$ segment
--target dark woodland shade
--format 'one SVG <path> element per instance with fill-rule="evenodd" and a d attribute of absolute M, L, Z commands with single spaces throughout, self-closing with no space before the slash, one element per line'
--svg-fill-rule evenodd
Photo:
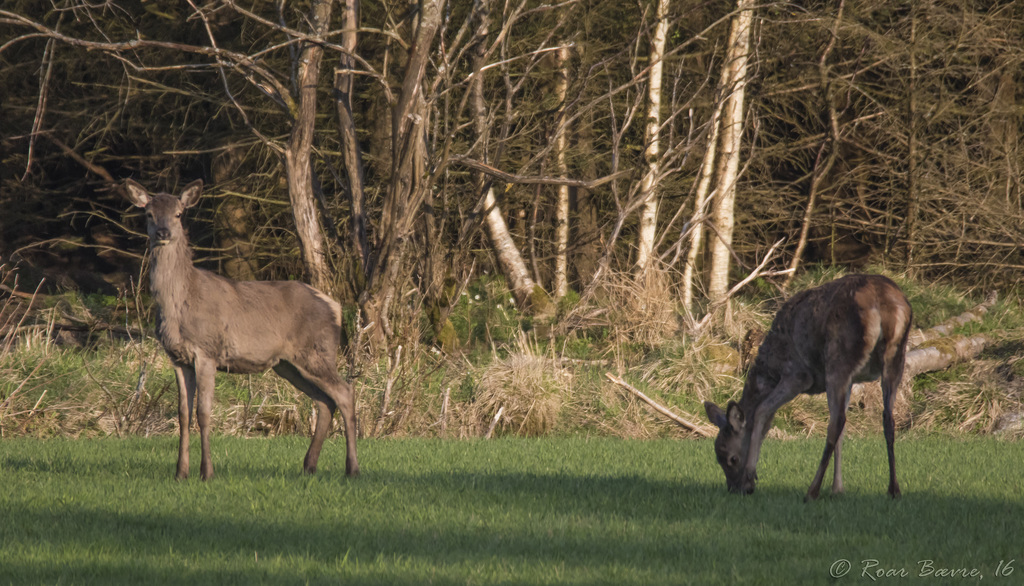
<path fill-rule="evenodd" d="M 203 264 L 223 263 L 233 274 L 277 279 L 306 275 L 294 210 L 281 153 L 313 145 L 307 190 L 324 231 L 324 250 L 338 298 L 352 303 L 363 293 L 412 283 L 431 299 L 449 278 L 461 282 L 460 267 L 486 268 L 494 259 L 480 244 L 480 187 L 456 158 L 462 156 L 520 177 L 552 177 L 551 138 L 558 123 L 568 124 L 567 177 L 586 181 L 626 173 L 591 190 L 573 186 L 569 250 L 570 287 L 581 289 L 594 274 L 643 163 L 642 121 L 643 76 L 636 76 L 652 25 L 646 3 L 581 2 L 508 20 L 492 6 L 484 37 L 470 3 L 450 3 L 442 14 L 449 26 L 428 30 L 403 19 L 394 31 L 401 44 L 376 34 L 330 37 L 341 45 L 351 42 L 355 60 L 336 47 L 324 46 L 312 94 L 295 93 L 291 60 L 308 46 L 271 41 L 278 21 L 275 2 L 254 3 L 251 14 L 223 9 L 197 19 L 184 4 L 155 11 L 128 2 L 112 12 L 83 5 L 73 20 L 36 2 L 14 1 L 4 9 L 72 38 L 94 43 L 142 38 L 151 44 L 123 48 L 121 56 L 146 66 L 135 71 L 105 51 L 33 37 L 5 46 L 0 58 L 0 121 L 7 130 L 0 139 L 0 261 L 14 253 L 87 289 L 103 285 L 87 273 L 127 282 L 136 264 L 140 240 L 122 230 L 121 205 L 106 178 L 138 177 L 168 189 L 202 176 L 214 193 L 193 216 L 193 237 L 204 247 L 225 249 L 200 255 Z M 1024 6 L 1020 3 L 900 3 L 848 0 L 841 15 L 833 2 L 759 6 L 751 66 L 734 248 L 749 267 L 771 242 L 786 237 L 781 264 L 793 253 L 812 187 L 817 199 L 809 224 L 804 262 L 909 265 L 930 278 L 947 277 L 987 286 L 1017 282 L 1024 266 L 1017 240 L 1024 218 L 1020 180 L 1022 91 L 1018 65 L 1024 57 Z M 671 263 L 681 223 L 673 217 L 689 218 L 692 188 L 705 148 L 728 27 L 723 23 L 705 30 L 728 14 L 734 4 L 675 1 L 670 6 L 661 150 L 670 173 L 660 179 L 662 256 Z M 549 285 L 554 242 L 553 186 L 494 182 L 502 212 L 541 286 Z M 555 71 L 540 48 L 570 38 L 569 102 L 563 109 L 551 99 Z M 485 54 L 480 104 L 469 99 L 471 57 L 497 40 L 499 31 L 507 31 L 507 44 Z M 388 29 L 396 3 L 363 3 L 358 18 L 362 27 Z M 635 214 L 626 217 L 610 258 L 626 269 L 634 247 Z M 258 53 L 258 66 L 215 68 L 206 26 L 229 64 Z M 285 9 L 285 24 L 307 35 L 310 5 Z M 16 18 L 0 22 L 0 38 L 12 39 L 38 30 Z M 334 31 L 346 30 L 344 7 L 336 2 L 319 23 Z M 401 98 L 404 85 L 423 88 L 424 105 Z M 52 238 L 86 245 L 57 249 L 33 246 Z M 442 35 L 450 62 L 439 72 Z M 340 63 L 360 73 L 334 78 Z M 412 115 L 392 120 L 394 104 Z M 481 134 L 474 123 L 481 112 L 488 121 Z M 297 107 L 311 123 L 299 131 Z"/>

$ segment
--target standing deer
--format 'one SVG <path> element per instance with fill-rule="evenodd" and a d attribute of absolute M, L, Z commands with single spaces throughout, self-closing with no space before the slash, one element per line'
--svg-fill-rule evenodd
<path fill-rule="evenodd" d="M 784 304 L 776 316 L 751 368 L 739 404 L 731 400 L 725 410 L 710 402 L 704 403 L 708 417 L 720 430 L 715 442 L 716 457 L 725 474 L 730 492 L 753 493 L 757 479 L 756 468 L 762 443 L 777 409 L 801 393 L 812 394 L 826 392 L 829 414 L 827 439 L 821 463 L 804 499 L 809 501 L 817 498 L 830 459 L 834 453 L 832 494 L 843 493 L 841 473 L 841 446 L 852 384 L 881 378 L 883 397 L 883 424 L 888 453 L 890 480 L 888 494 L 895 499 L 901 495 L 895 472 L 893 400 L 903 375 L 907 339 L 911 324 L 912 310 L 904 294 L 889 278 L 876 275 L 850 275 L 796 295 Z"/>
<path fill-rule="evenodd" d="M 305 473 L 313 474 L 336 408 L 340 408 L 346 431 L 346 475 L 358 476 L 354 388 L 337 373 L 337 358 L 342 328 L 340 304 L 312 287 L 295 281 L 258 281 L 238 282 L 192 266 L 192 251 L 181 221 L 183 212 L 197 203 L 203 187 L 201 179 L 188 184 L 179 197 L 164 193 L 151 194 L 131 179 L 125 182 L 126 193 L 134 205 L 145 209 L 151 254 L 151 292 L 157 304 L 156 334 L 172 362 L 178 384 L 180 441 L 176 477 L 183 480 L 189 476 L 189 427 L 198 389 L 197 413 L 201 443 L 201 479 L 207 480 L 214 476 L 208 437 L 216 370 L 241 374 L 262 372 L 271 368 L 314 401 L 317 411 L 315 431 L 303 465 Z"/>

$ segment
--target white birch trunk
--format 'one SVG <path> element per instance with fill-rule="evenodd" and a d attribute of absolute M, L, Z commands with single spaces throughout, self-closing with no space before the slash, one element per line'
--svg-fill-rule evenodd
<path fill-rule="evenodd" d="M 504 216 L 499 206 L 492 186 L 487 186 L 483 202 L 484 228 L 498 262 L 499 269 L 505 277 L 512 292 L 521 308 L 528 308 L 537 287 L 505 221 Z M 472 53 L 472 67 L 474 74 L 471 82 L 469 99 L 474 118 L 474 128 L 477 139 L 487 145 L 487 104 L 483 94 L 483 68 L 485 64 L 485 42 L 490 20 L 491 0 L 482 0 L 478 7 L 478 39 Z M 482 192 L 487 181 L 481 172 L 473 172 L 473 184 Z"/>
<path fill-rule="evenodd" d="M 565 296 L 568 290 L 567 275 L 568 262 L 567 257 L 569 226 L 569 186 L 560 184 L 557 189 L 555 238 L 556 244 L 553 291 L 555 300 Z M 569 57 L 569 47 L 561 47 L 555 52 L 556 66 L 554 90 L 557 101 L 560 105 L 554 144 L 556 170 L 560 177 L 567 177 L 566 153 L 567 143 L 567 130 L 564 125 L 565 104 L 568 88 L 568 70 L 566 64 Z"/>
<path fill-rule="evenodd" d="M 636 269 L 641 273 L 647 269 L 654 255 L 654 246 L 656 235 L 658 207 L 657 182 L 660 169 L 659 162 L 659 139 L 661 122 L 660 115 L 663 72 L 663 63 L 668 25 L 667 14 L 670 0 L 657 0 L 656 23 L 649 51 L 650 67 L 648 79 L 648 102 L 647 123 L 645 129 L 645 158 L 647 169 L 640 186 L 640 196 L 644 202 L 641 212 Z"/>
<path fill-rule="evenodd" d="M 536 285 L 513 239 L 503 215 L 494 195 L 493 187 L 489 187 L 486 192 L 484 204 L 485 208 L 485 220 L 486 230 L 499 263 L 502 272 L 509 281 L 509 286 L 521 306 L 528 303 L 534 291 Z"/>
<path fill-rule="evenodd" d="M 737 0 L 737 12 L 732 21 L 725 65 L 725 71 L 731 82 L 731 91 L 725 102 L 722 121 L 721 154 L 718 165 L 716 197 L 713 207 L 713 224 L 715 233 L 711 235 L 711 263 L 708 293 L 711 302 L 724 301 L 728 288 L 731 249 L 734 221 L 735 188 L 738 174 L 740 149 L 743 126 L 743 111 L 751 28 L 753 17 L 753 0 Z"/>
<path fill-rule="evenodd" d="M 693 310 L 693 303 L 694 275 L 704 236 L 704 226 L 707 214 L 707 201 L 716 161 L 718 141 L 720 131 L 723 102 L 720 98 L 713 111 L 707 144 L 707 150 L 702 165 L 695 194 L 694 211 L 691 220 L 690 247 L 688 251 L 683 277 L 683 304 L 688 312 Z M 728 86 L 727 80 L 723 84 L 723 88 Z"/>

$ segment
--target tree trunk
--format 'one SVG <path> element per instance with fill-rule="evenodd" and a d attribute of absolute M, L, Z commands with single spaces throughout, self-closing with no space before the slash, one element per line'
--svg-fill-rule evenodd
<path fill-rule="evenodd" d="M 236 280 L 254 280 L 256 276 L 251 260 L 254 252 L 253 238 L 250 226 L 250 206 L 246 198 L 230 196 L 224 198 L 215 217 L 218 244 L 224 250 L 227 257 L 222 263 L 222 274 Z M 222 185 L 233 179 L 244 161 L 245 151 L 241 146 L 224 146 L 228 147 L 211 161 L 211 175 L 215 184 Z"/>
<path fill-rule="evenodd" d="M 716 197 L 713 209 L 714 232 L 711 236 L 711 263 L 708 295 L 713 303 L 725 301 L 728 288 L 732 239 L 734 224 L 734 210 L 743 123 L 743 110 L 751 29 L 754 4 L 752 0 L 737 0 L 737 14 L 732 18 L 725 67 L 726 75 L 731 82 L 731 92 L 725 102 L 722 121 L 721 152 L 718 168 Z"/>
<path fill-rule="evenodd" d="M 829 40 L 819 60 L 819 78 L 823 108 L 827 113 L 829 126 L 815 159 L 807 203 L 795 251 L 789 267 L 790 271 L 783 283 L 783 288 L 787 288 L 794 278 L 807 244 L 814 213 L 822 181 L 827 177 L 837 157 L 840 142 L 838 116 L 834 101 L 833 88 L 828 71 L 828 57 L 835 45 L 844 9 L 845 0 L 840 0 L 836 17 L 833 23 Z M 829 145 L 830 137 L 832 145 L 827 159 L 823 162 L 822 157 Z"/>
<path fill-rule="evenodd" d="M 565 296 L 568 290 L 567 270 L 568 266 L 567 257 L 569 226 L 569 185 L 558 185 L 557 192 L 555 226 L 555 266 L 553 280 L 553 297 L 559 299 Z M 561 46 L 554 54 L 556 62 L 554 92 L 559 107 L 555 130 L 554 149 L 556 173 L 562 178 L 568 175 L 566 163 L 567 131 L 565 127 L 565 104 L 568 87 L 568 72 L 566 63 L 569 57 L 569 49 Z"/>
<path fill-rule="evenodd" d="M 533 294 L 539 287 L 531 276 L 530 272 L 510 234 L 502 213 L 494 195 L 493 187 L 487 187 L 484 201 L 486 230 L 499 265 L 500 270 L 509 282 L 509 286 L 520 307 L 529 307 Z"/>
<path fill-rule="evenodd" d="M 907 115 L 908 132 L 907 141 L 907 165 L 905 226 L 906 230 L 905 239 L 906 243 L 905 270 L 910 271 L 915 261 L 915 250 L 916 228 L 918 211 L 917 190 L 917 87 L 916 31 L 918 18 L 916 3 L 911 10 L 910 45 L 910 66 L 908 86 Z"/>
<path fill-rule="evenodd" d="M 708 197 L 716 162 L 718 139 L 721 127 L 721 115 L 728 86 L 727 79 L 723 78 L 718 100 L 712 114 L 707 142 L 707 149 L 701 168 L 694 200 L 694 210 L 691 221 L 690 247 L 687 254 L 687 258 L 683 276 L 683 304 L 686 311 L 693 311 L 693 303 L 694 277 L 703 242 L 705 225 L 708 215 L 707 211 Z"/>
<path fill-rule="evenodd" d="M 361 296 L 360 303 L 366 322 L 375 324 L 370 340 L 372 344 L 378 345 L 393 334 L 389 319 L 390 308 L 402 277 L 402 266 L 411 235 L 420 216 L 427 193 L 425 128 L 428 120 L 428 114 L 422 86 L 434 39 L 441 24 L 443 0 L 423 0 L 417 15 L 414 38 L 409 50 L 402 85 L 392 112 L 391 137 L 391 176 L 384 197 L 380 224 L 373 240 L 373 249 L 368 256 L 366 288 Z"/>
<path fill-rule="evenodd" d="M 301 44 L 297 65 L 298 100 L 296 116 L 284 155 L 289 195 L 303 264 L 309 284 L 329 294 L 333 290 L 326 255 L 326 249 L 313 189 L 312 172 L 312 144 L 315 127 L 316 107 L 316 91 L 323 50 L 319 44 L 305 41 Z M 331 9 L 331 0 L 315 0 L 310 10 L 308 23 L 314 36 L 321 36 L 329 24 Z"/>
<path fill-rule="evenodd" d="M 481 171 L 473 171 L 471 176 L 477 192 L 483 194 L 482 211 L 484 215 L 484 228 L 498 263 L 498 268 L 506 279 L 509 288 L 514 296 L 519 307 L 536 313 L 540 311 L 542 317 L 553 313 L 552 306 L 547 295 L 531 276 L 523 257 L 511 234 L 494 192 L 492 181 Z M 486 57 L 486 36 L 490 20 L 490 0 L 480 0 L 478 35 L 479 39 L 472 53 L 472 76 L 469 99 L 474 121 L 475 141 L 482 145 L 485 158 L 487 154 L 488 138 L 488 125 L 487 104 L 483 94 L 483 69 Z"/>
<path fill-rule="evenodd" d="M 667 35 L 669 0 L 657 0 L 655 29 L 650 43 L 649 56 L 650 68 L 648 78 L 647 121 L 644 134 L 646 170 L 640 188 L 640 196 L 644 203 L 641 211 L 636 268 L 640 274 L 648 268 L 654 255 L 654 245 L 656 236 L 658 207 L 657 184 L 660 171 L 659 150 L 659 143 L 661 120 L 660 116 L 663 70 L 663 59 Z"/>
<path fill-rule="evenodd" d="M 598 220 L 598 211 L 599 205 L 597 199 L 589 189 L 577 187 L 570 189 L 570 210 L 574 220 L 571 227 L 574 242 L 572 267 L 578 283 L 589 283 L 596 270 L 601 253 L 600 241 L 602 230 Z M 597 175 L 595 158 L 589 155 L 594 148 L 593 133 L 593 113 L 587 113 L 577 125 L 576 143 L 578 151 L 587 154 L 581 165 L 581 172 L 584 179 L 594 179 Z"/>
<path fill-rule="evenodd" d="M 350 230 L 351 242 L 361 270 L 365 276 L 368 260 L 367 222 L 365 209 L 364 170 L 360 146 L 357 138 L 352 99 L 354 88 L 354 71 L 357 63 L 353 56 L 357 47 L 359 15 L 359 0 L 345 0 L 341 16 L 341 46 L 344 50 L 340 55 L 334 83 L 336 108 L 338 119 L 340 149 L 345 172 L 346 190 L 351 209 Z"/>

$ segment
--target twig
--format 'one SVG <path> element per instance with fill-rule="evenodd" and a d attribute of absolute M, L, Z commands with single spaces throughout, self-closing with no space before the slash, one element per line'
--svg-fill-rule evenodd
<path fill-rule="evenodd" d="M 89 161 L 65 143 L 52 135 L 46 134 L 44 136 L 61 149 L 66 154 L 78 163 L 88 171 L 100 177 L 105 181 L 112 184 L 117 182 L 113 176 L 103 167 Z"/>
<path fill-rule="evenodd" d="M 703 426 L 694 423 L 677 415 L 668 409 L 653 400 L 637 389 L 620 378 L 610 373 L 604 375 L 612 382 L 626 389 L 645 402 L 657 411 L 682 427 L 703 437 L 713 437 L 713 433 Z"/>
<path fill-rule="evenodd" d="M 27 412 L 26 418 L 22 421 L 20 429 L 21 433 L 23 433 L 26 431 L 32 417 L 37 413 L 39 406 L 42 402 L 48 391 L 48 389 L 44 389 L 37 401 L 31 410 Z"/>
<path fill-rule="evenodd" d="M 12 403 L 14 397 L 36 373 L 41 367 L 45 363 L 45 359 L 39 361 L 29 375 L 22 380 L 18 387 L 14 389 L 2 403 L 0 403 L 0 418 L 2 418 L 5 412 Z"/>
<path fill-rule="evenodd" d="M 450 387 L 446 387 L 443 393 L 440 417 L 440 433 L 442 437 L 445 436 L 447 424 L 447 415 L 450 397 Z"/>
<path fill-rule="evenodd" d="M 24 299 L 34 299 L 37 294 L 20 291 L 2 284 L 0 284 L 0 291 L 2 291 L 13 297 L 16 297 Z"/>
<path fill-rule="evenodd" d="M 485 439 L 489 439 L 491 436 L 494 430 L 504 411 L 504 406 L 500 406 L 498 410 L 493 419 L 485 435 Z"/>
<path fill-rule="evenodd" d="M 493 177 L 505 183 L 530 185 L 561 185 L 591 190 L 610 182 L 628 173 L 630 171 L 621 171 L 593 180 L 578 180 L 559 177 L 532 176 L 516 175 L 502 171 L 484 163 L 462 155 L 453 154 L 449 157 L 452 162 L 460 164 L 471 169 Z"/>
<path fill-rule="evenodd" d="M 44 67 L 40 73 L 40 83 L 38 101 L 34 120 L 29 138 L 26 167 L 21 181 L 25 182 L 31 171 L 35 146 L 37 137 L 40 133 L 45 115 L 49 91 L 49 84 L 53 69 L 55 45 L 55 41 L 52 37 L 48 41 L 43 54 Z M 59 30 L 63 17 L 62 13 L 54 30 Z"/>
<path fill-rule="evenodd" d="M 398 345 L 395 352 L 393 360 L 391 356 L 386 357 L 389 365 L 385 387 L 380 409 L 379 417 L 375 427 L 374 435 L 379 436 L 382 430 L 386 416 L 388 415 L 388 411 L 391 395 L 395 380 L 395 374 L 401 363 L 402 346 Z"/>
<path fill-rule="evenodd" d="M 699 332 L 708 322 L 716 309 L 722 306 L 743 287 L 753 280 L 761 276 L 775 276 L 792 273 L 796 269 L 790 268 L 778 271 L 772 271 L 768 273 L 761 273 L 766 265 L 774 258 L 776 249 L 783 243 L 785 239 L 779 239 L 768 251 L 758 266 L 753 269 L 746 277 L 731 288 L 722 299 L 716 301 L 709 307 L 706 314 L 697 325 L 694 329 Z"/>

